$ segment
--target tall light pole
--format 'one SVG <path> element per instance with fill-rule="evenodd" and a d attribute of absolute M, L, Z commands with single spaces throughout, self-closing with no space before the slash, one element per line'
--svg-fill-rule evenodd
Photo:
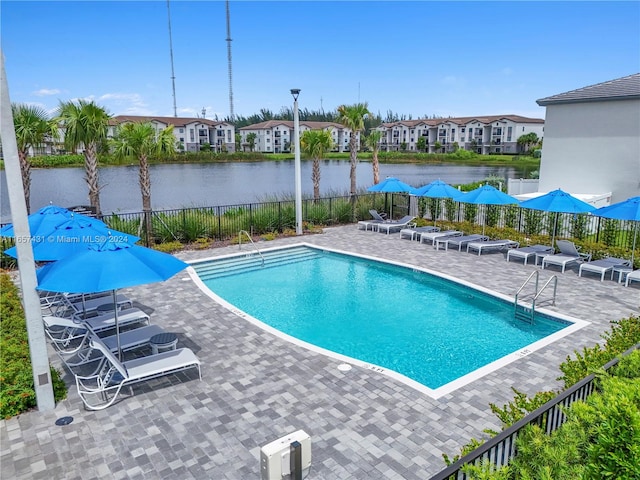
<path fill-rule="evenodd" d="M 293 143 L 295 151 L 295 199 L 296 221 L 296 235 L 302 235 L 302 204 L 301 181 L 300 148 L 300 135 L 299 122 L 298 99 L 300 89 L 290 89 L 291 93 L 294 99 L 294 143 Z"/>
<path fill-rule="evenodd" d="M 30 243 L 30 234 L 16 139 L 3 52 L 0 49 L 0 137 L 3 148 L 8 196 L 18 255 L 18 264 L 31 362 L 37 406 L 40 411 L 54 410 L 55 406 L 53 389 L 39 297 L 36 290 L 37 280 L 32 248 Z"/>

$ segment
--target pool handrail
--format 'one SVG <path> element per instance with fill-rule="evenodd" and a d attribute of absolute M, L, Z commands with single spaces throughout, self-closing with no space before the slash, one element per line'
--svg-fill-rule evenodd
<path fill-rule="evenodd" d="M 246 230 L 240 230 L 238 236 L 239 249 L 241 249 L 242 239 L 242 234 L 244 233 L 247 237 L 252 245 L 255 249 L 261 259 L 261 264 L 264 268 L 265 262 L 265 261 L 264 257 L 258 248 L 253 241 L 253 240 L 250 235 Z"/>

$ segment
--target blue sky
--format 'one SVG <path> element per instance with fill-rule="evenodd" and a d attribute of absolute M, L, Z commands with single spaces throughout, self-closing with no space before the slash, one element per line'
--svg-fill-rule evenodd
<path fill-rule="evenodd" d="M 388 110 L 413 117 L 513 114 L 544 118 L 544 109 L 534 102 L 539 98 L 640 72 L 640 2 L 562 2 L 356 1 L 235 1 L 230 1 L 235 114 L 249 116 L 266 107 L 274 112 L 293 104 L 289 89 L 301 88 L 300 108 L 332 110 L 343 104 L 367 101 L 371 111 L 385 115 Z M 143 1 L 38 2 L 2 0 L 1 21 L 2 46 L 12 102 L 37 104 L 52 112 L 61 100 L 92 99 L 115 115 L 173 115 L 167 5 L 165 0 Z M 177 107 L 179 116 L 198 116 L 204 106 L 207 118 L 229 116 L 225 1 L 170 1 Z"/>

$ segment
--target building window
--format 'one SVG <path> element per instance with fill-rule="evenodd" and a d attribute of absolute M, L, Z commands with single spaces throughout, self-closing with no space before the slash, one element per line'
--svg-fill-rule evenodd
<path fill-rule="evenodd" d="M 507 141 L 510 142 L 512 137 L 512 128 L 510 125 L 507 129 Z"/>
<path fill-rule="evenodd" d="M 267 138 L 266 141 L 266 143 L 270 143 L 270 138 Z"/>
<path fill-rule="evenodd" d="M 179 140 L 180 142 L 184 142 L 184 137 L 180 137 Z"/>
<path fill-rule="evenodd" d="M 461 133 L 465 133 L 465 127 L 461 127 Z"/>
<path fill-rule="evenodd" d="M 184 128 L 180 128 L 179 131 L 179 133 L 184 133 Z"/>

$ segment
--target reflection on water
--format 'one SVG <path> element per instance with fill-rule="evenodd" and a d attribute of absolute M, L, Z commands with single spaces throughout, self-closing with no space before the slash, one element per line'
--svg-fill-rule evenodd
<path fill-rule="evenodd" d="M 209 206 L 256 202 L 287 195 L 293 197 L 294 187 L 294 162 L 290 160 L 255 162 L 201 164 L 151 165 L 152 193 L 152 204 L 154 209 L 165 209 L 195 206 Z M 468 183 L 481 180 L 489 176 L 499 176 L 505 178 L 525 178 L 528 174 L 523 168 L 471 166 L 446 164 L 442 165 L 384 164 L 380 166 L 381 178 L 393 176 L 417 188 L 438 178 L 451 184 Z M 50 203 L 66 207 L 88 204 L 88 195 L 83 168 L 58 168 L 54 169 L 33 169 L 32 174 L 31 201 L 32 211 Z M 104 213 L 140 211 L 141 207 L 137 165 L 127 166 L 100 167 L 101 205 Z M 349 193 L 349 162 L 342 160 L 326 160 L 322 162 L 320 187 L 323 195 L 342 195 Z M 359 162 L 357 169 L 357 182 L 359 189 L 371 186 L 373 182 L 371 163 Z M 4 221 L 10 217 L 5 172 L 0 171 L 1 216 Z M 302 188 L 304 196 L 312 196 L 311 161 L 302 161 Z"/>

